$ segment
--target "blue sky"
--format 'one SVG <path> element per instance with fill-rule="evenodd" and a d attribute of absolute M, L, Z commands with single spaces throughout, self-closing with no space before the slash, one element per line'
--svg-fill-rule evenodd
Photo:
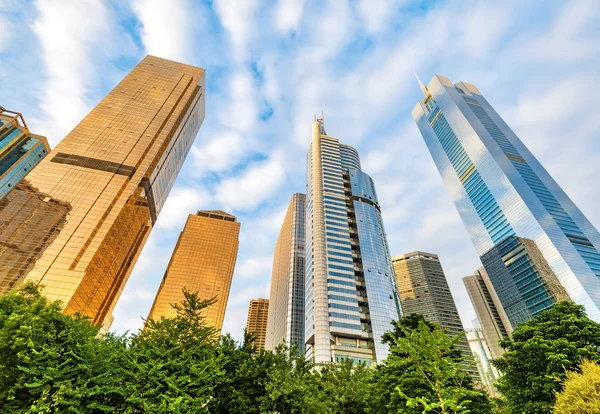
<path fill-rule="evenodd" d="M 57 0 L 22 1 L 0 0 L 0 105 L 23 113 L 33 133 L 46 135 L 53 147 L 147 53 L 203 67 L 207 70 L 206 120 L 117 306 L 112 329 L 120 333 L 138 330 L 149 310 L 177 238 L 188 215 L 199 209 L 223 209 L 236 215 L 241 223 L 240 248 L 223 330 L 240 339 L 250 298 L 268 297 L 273 248 L 291 194 L 305 189 L 305 158 L 314 114 L 324 111 L 327 132 L 359 150 L 364 170 L 375 180 L 393 256 L 418 249 L 439 254 L 465 327 L 470 327 L 474 314 L 461 280 L 481 265 L 410 113 L 421 94 L 413 70 L 426 82 L 436 73 L 475 84 L 594 224 L 600 227 L 600 188 L 595 181 L 600 175 L 600 117 L 592 111 L 600 91 L 598 78 L 600 59 L 600 7 L 596 1 L 432 1 L 340 0 L 216 0 L 205 2 L 186 0 L 133 0 L 129 1 Z"/>

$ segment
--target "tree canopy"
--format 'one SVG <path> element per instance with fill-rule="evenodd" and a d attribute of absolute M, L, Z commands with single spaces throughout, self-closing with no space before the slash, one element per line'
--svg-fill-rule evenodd
<path fill-rule="evenodd" d="M 507 353 L 494 363 L 504 374 L 497 385 L 504 397 L 492 407 L 485 391 L 474 387 L 472 379 L 463 369 L 461 352 L 455 347 L 458 337 L 450 337 L 438 326 L 427 321 L 420 315 L 408 315 L 395 322 L 383 340 L 390 348 L 387 359 L 373 368 L 348 360 L 338 364 L 315 366 L 300 353 L 280 345 L 274 352 L 257 349 L 253 336 L 246 335 L 241 345 L 228 335 L 221 336 L 204 321 L 203 311 L 215 301 L 199 300 L 199 293 L 184 291 L 185 301 L 175 305 L 177 317 L 147 321 L 144 329 L 132 336 L 100 335 L 86 318 L 63 314 L 59 302 L 49 302 L 34 284 L 27 284 L 0 297 L 0 413 L 74 412 L 78 413 L 279 413 L 337 414 L 422 413 L 552 413 L 571 413 L 577 407 L 595 407 L 597 400 L 598 367 L 592 362 L 581 364 L 585 360 L 600 360 L 600 325 L 587 318 L 582 307 L 571 303 L 561 303 L 515 329 L 512 339 L 501 342 Z"/>
<path fill-rule="evenodd" d="M 576 370 L 583 359 L 596 360 L 600 359 L 600 325 L 587 317 L 583 307 L 570 302 L 559 302 L 551 309 L 543 312 L 530 320 L 519 325 L 512 335 L 512 339 L 503 339 L 500 344 L 506 351 L 502 357 L 493 362 L 504 375 L 498 380 L 497 387 L 502 394 L 509 412 L 535 414 L 551 413 L 555 402 L 555 393 L 560 391 L 567 376 L 566 370 Z"/>

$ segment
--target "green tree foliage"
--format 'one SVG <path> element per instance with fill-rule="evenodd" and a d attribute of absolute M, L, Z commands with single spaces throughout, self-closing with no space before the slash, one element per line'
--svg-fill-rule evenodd
<path fill-rule="evenodd" d="M 587 317 L 583 307 L 569 302 L 561 302 L 554 305 L 552 309 L 546 311 L 527 322 L 520 324 L 512 335 L 512 339 L 504 339 L 500 344 L 506 351 L 504 355 L 493 363 L 503 374 L 496 386 L 503 394 L 508 411 L 512 413 L 542 414 L 551 413 L 555 400 L 555 392 L 562 390 L 562 383 L 566 378 L 566 370 L 575 370 L 583 359 L 596 360 L 600 359 L 600 325 Z"/>
<path fill-rule="evenodd" d="M 564 383 L 564 388 L 562 392 L 556 394 L 556 403 L 554 407 L 554 414 L 571 414 L 594 413 L 600 413 L 600 366 L 595 362 L 584 360 L 579 367 L 580 372 L 574 371 L 567 372 L 567 377 Z"/>
<path fill-rule="evenodd" d="M 114 406 L 122 405 L 126 395 L 121 383 L 127 370 L 126 342 L 124 338 L 111 335 L 101 338 L 97 337 L 98 329 L 90 325 L 83 317 L 63 315 L 59 302 L 49 303 L 34 284 L 28 283 L 18 290 L 10 292 L 0 298 L 0 412 L 10 413 L 63 412 L 111 412 Z"/>
<path fill-rule="evenodd" d="M 374 384 L 372 391 L 373 406 L 369 412 L 421 413 L 431 412 L 440 413 L 489 413 L 491 409 L 487 396 L 484 392 L 473 388 L 472 379 L 462 368 L 462 359 L 460 351 L 454 346 L 458 339 L 449 337 L 440 327 L 427 321 L 421 315 L 413 314 L 402 318 L 394 324 L 394 330 L 384 335 L 384 342 L 390 345 L 390 354 L 384 364 L 379 365 L 374 375 Z"/>
<path fill-rule="evenodd" d="M 470 381 L 456 366 L 460 361 L 460 353 L 438 328 L 415 316 L 402 319 L 385 338 L 391 346 L 391 358 L 376 369 L 347 361 L 341 364 L 316 367 L 295 350 L 281 347 L 274 352 L 257 350 L 252 336 L 247 335 L 241 346 L 229 336 L 220 337 L 206 324 L 201 312 L 214 302 L 200 300 L 198 294 L 184 291 L 185 300 L 175 307 L 178 315 L 172 319 L 148 320 L 144 330 L 129 337 L 101 336 L 85 317 L 63 315 L 59 302 L 49 303 L 33 284 L 27 285 L 0 297 L 0 413 L 70 412 L 75 413 L 297 413 L 318 414 L 419 413 L 436 410 L 436 390 L 444 397 L 444 405 L 452 408 L 452 401 L 459 399 L 455 406 L 470 407 L 473 413 L 484 412 L 466 399 L 473 386 L 460 384 L 457 378 Z M 443 348 L 449 359 L 439 372 L 449 378 L 438 377 L 431 359 L 438 354 L 422 349 L 426 357 L 416 358 L 417 346 Z M 430 375 L 425 375 L 417 369 L 420 363 Z M 431 387 L 430 380 L 449 390 Z"/>
<path fill-rule="evenodd" d="M 214 303 L 214 300 L 200 300 L 197 292 L 190 292 L 184 289 L 184 300 L 182 304 L 176 304 L 177 317 L 158 321 L 149 319 L 144 330 L 133 336 L 128 350 L 131 376 L 127 385 L 128 397 L 127 401 L 129 409 L 138 412 L 200 413 L 209 412 L 207 406 L 211 400 L 215 389 L 225 374 L 226 357 L 215 353 L 219 337 L 214 328 L 207 326 L 201 312 L 208 306 Z"/>

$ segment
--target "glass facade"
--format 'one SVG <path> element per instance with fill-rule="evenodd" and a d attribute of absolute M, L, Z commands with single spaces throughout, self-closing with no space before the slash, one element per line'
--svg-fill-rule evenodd
<path fill-rule="evenodd" d="M 494 391 L 494 384 L 500 375 L 496 368 L 493 366 L 491 362 L 493 358 L 487 341 L 483 334 L 483 332 L 478 326 L 478 321 L 474 319 L 475 328 L 466 330 L 466 336 L 474 358 L 481 381 L 492 394 Z"/>
<path fill-rule="evenodd" d="M 453 85 L 446 77 L 435 75 L 427 87 L 421 87 L 426 96 L 414 108 L 413 115 L 488 274 L 512 326 L 548 308 L 557 300 L 570 299 L 585 306 L 589 316 L 600 322 L 600 234 L 502 119 L 474 85 L 463 82 Z"/>
<path fill-rule="evenodd" d="M 147 56 L 23 179 L 0 201 L 0 265 L 0 294 L 26 279 L 45 286 L 43 293 L 53 300 L 60 299 L 68 313 L 80 313 L 91 318 L 93 323 L 107 329 L 112 319 L 111 313 L 190 148 L 204 118 L 204 69 L 151 56 Z"/>
<path fill-rule="evenodd" d="M 201 300 L 216 298 L 216 303 L 206 308 L 203 315 L 206 319 L 207 324 L 221 331 L 231 285 L 239 243 L 238 239 L 240 228 L 240 224 L 234 216 L 219 210 L 200 210 L 194 215 L 190 215 L 178 240 L 148 317 L 157 320 L 176 316 L 177 312 L 171 305 L 179 303 L 184 299 L 183 288 L 193 292 L 198 292 Z"/>
<path fill-rule="evenodd" d="M 382 335 L 391 328 L 391 321 L 399 319 L 400 308 L 390 255 L 374 185 L 370 177 L 361 171 L 359 155 L 355 149 L 326 134 L 322 119 L 313 122 L 313 135 L 307 156 L 306 235 L 305 298 L 305 339 L 307 356 L 317 363 L 329 363 L 349 359 L 365 362 L 369 365 L 381 362 L 387 357 L 388 348 L 380 342 Z"/>
<path fill-rule="evenodd" d="M 503 355 L 504 351 L 499 342 L 501 339 L 506 338 L 512 333 L 512 327 L 498 297 L 485 269 L 483 267 L 475 271 L 474 275 L 463 278 L 463 282 L 468 293 L 469 297 L 477 315 L 477 319 L 480 324 L 482 334 L 488 345 L 492 359 L 496 359 Z"/>
<path fill-rule="evenodd" d="M 267 329 L 267 324 L 269 309 L 269 300 L 265 299 L 253 299 L 250 303 L 246 328 L 246 332 L 255 335 L 255 344 L 258 350 L 265 349 L 265 344 Z"/>
<path fill-rule="evenodd" d="M 25 177 L 50 151 L 46 138 L 42 136 L 36 135 L 30 133 L 24 119 L 21 114 L 6 109 L 0 106 L 0 200 Z"/>
<path fill-rule="evenodd" d="M 297 193 L 292 196 L 275 246 L 270 291 L 270 302 L 265 345 L 266 349 L 273 350 L 282 343 L 294 348 L 299 352 L 304 353 L 304 290 L 305 244 L 305 232 L 304 228 L 306 200 L 305 194 Z"/>
<path fill-rule="evenodd" d="M 405 315 L 420 314 L 427 320 L 438 325 L 445 330 L 452 336 L 462 335 L 456 345 L 462 352 L 465 368 L 475 379 L 479 380 L 479 374 L 473 363 L 471 350 L 467 341 L 461 321 L 438 256 L 431 253 L 417 251 L 393 257 L 393 267 L 395 274 L 402 308 Z"/>

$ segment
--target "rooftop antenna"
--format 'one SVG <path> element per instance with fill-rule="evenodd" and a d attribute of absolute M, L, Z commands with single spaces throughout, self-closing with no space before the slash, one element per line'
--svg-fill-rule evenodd
<path fill-rule="evenodd" d="M 430 96 L 430 94 L 427 88 L 421 81 L 416 73 L 416 72 L 413 71 L 414 74 L 420 86 L 421 91 L 422 91 L 425 96 L 426 97 Z"/>

